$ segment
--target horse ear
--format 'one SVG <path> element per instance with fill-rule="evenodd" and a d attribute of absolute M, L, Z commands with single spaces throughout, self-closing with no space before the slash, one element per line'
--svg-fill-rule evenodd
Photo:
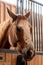
<path fill-rule="evenodd" d="M 30 13 L 29 11 L 25 16 L 27 19 L 29 17 Z"/>
<path fill-rule="evenodd" d="M 7 11 L 10 17 L 15 21 L 17 19 L 17 15 L 16 15 L 11 11 L 7 8 Z"/>

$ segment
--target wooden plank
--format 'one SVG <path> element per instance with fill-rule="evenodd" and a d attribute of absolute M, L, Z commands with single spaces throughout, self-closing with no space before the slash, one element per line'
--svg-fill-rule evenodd
<path fill-rule="evenodd" d="M 4 62 L 3 65 L 11 65 L 11 63 L 9 62 Z"/>
<path fill-rule="evenodd" d="M 42 61 L 41 59 L 41 55 L 38 55 L 38 60 L 37 61 L 38 65 L 41 65 Z"/>
<path fill-rule="evenodd" d="M 41 55 L 38 55 L 36 56 L 32 59 L 28 65 L 42 65 Z"/>
<path fill-rule="evenodd" d="M 1 22 L 9 18 L 10 18 L 7 11 L 7 6 L 11 11 L 11 8 L 14 13 L 16 12 L 16 7 L 12 5 L 7 4 L 0 2 L 0 12 L 1 12 L 0 16 Z"/>
<path fill-rule="evenodd" d="M 16 65 L 16 62 L 17 54 L 15 55 L 16 54 L 12 54 L 12 59 L 11 57 L 12 61 L 11 59 L 11 65 Z"/>
<path fill-rule="evenodd" d="M 16 7 L 15 6 L 11 6 L 11 11 L 14 13 L 16 13 Z"/>
<path fill-rule="evenodd" d="M 2 57 L 2 61 L 1 59 L 0 62 L 4 62 L 5 60 L 5 53 L 0 53 L 0 57 Z"/>
<path fill-rule="evenodd" d="M 6 62 L 11 62 L 11 53 L 6 53 Z"/>
<path fill-rule="evenodd" d="M 4 7 L 5 7 L 3 3 L 0 4 L 1 6 L 1 22 L 3 22 L 5 18 L 5 13 L 4 15 L 5 12 Z"/>
<path fill-rule="evenodd" d="M 16 65 L 16 62 L 18 54 L 12 54 L 11 63 L 11 65 Z"/>
<path fill-rule="evenodd" d="M 43 54 L 41 57 L 41 65 L 43 65 Z"/>
<path fill-rule="evenodd" d="M 34 65 L 35 63 L 34 62 L 36 58 L 36 56 L 30 61 L 30 65 Z"/>

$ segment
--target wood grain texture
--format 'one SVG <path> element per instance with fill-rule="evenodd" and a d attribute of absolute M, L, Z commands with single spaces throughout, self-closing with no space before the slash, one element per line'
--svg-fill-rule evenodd
<path fill-rule="evenodd" d="M 0 53 L 0 57 L 1 56 L 5 59 L 0 60 L 0 65 L 16 65 L 16 62 L 18 54 L 10 53 Z M 27 61 L 27 64 L 30 65 L 43 65 L 43 56 L 39 55 L 36 55 L 31 61 Z"/>

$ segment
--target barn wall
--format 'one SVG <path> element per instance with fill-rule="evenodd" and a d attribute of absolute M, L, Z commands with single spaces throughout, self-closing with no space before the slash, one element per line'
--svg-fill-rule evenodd
<path fill-rule="evenodd" d="M 15 13 L 16 13 L 16 7 L 12 5 L 6 4 L 2 2 L 0 2 L 0 23 L 9 18 L 9 16 L 7 12 L 7 8 L 6 7 L 10 8 L 9 9 Z M 4 59 L 0 60 L 0 65 L 16 65 L 16 60 L 15 59 L 17 56 L 17 54 L 7 53 L 1 53 L 0 51 L 0 56 L 4 57 L 2 58 Z M 28 63 L 28 65 L 43 65 L 43 56 L 39 55 L 36 55 L 32 61 L 26 63 Z"/>
<path fill-rule="evenodd" d="M 16 7 L 12 5 L 6 4 L 4 2 L 0 2 L 0 22 L 2 22 L 7 19 L 9 18 L 9 16 L 7 12 L 7 7 L 13 12 L 15 13 L 16 11 Z"/>
<path fill-rule="evenodd" d="M 0 58 L 0 65 L 16 65 L 16 61 L 18 54 L 13 54 L 15 53 L 11 54 L 13 53 L 1 53 L 0 51 L 0 57 L 2 57 L 2 61 Z M 28 61 L 27 60 L 27 65 L 43 65 L 43 56 L 39 55 L 37 55 L 32 59 L 34 60 Z"/>

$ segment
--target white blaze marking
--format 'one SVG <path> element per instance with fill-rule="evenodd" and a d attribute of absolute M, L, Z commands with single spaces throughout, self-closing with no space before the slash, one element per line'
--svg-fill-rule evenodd
<path fill-rule="evenodd" d="M 10 35 L 8 36 L 10 45 L 13 46 L 12 43 Z"/>

